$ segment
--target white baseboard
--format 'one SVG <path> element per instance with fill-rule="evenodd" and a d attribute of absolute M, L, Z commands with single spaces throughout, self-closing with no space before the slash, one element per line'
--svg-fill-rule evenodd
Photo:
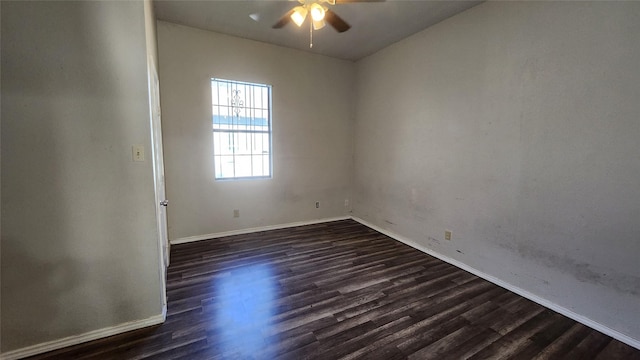
<path fill-rule="evenodd" d="M 640 341 L 630 337 L 573 311 L 538 296 L 527 291 L 467 265 L 463 263 L 436 252 L 421 245 L 409 239 L 377 226 L 357 217 L 350 218 L 368 227 L 392 238 L 416 249 L 439 259 L 459 268 L 515 293 L 563 315 L 631 346 L 640 350 Z"/>
<path fill-rule="evenodd" d="M 200 235 L 179 238 L 170 240 L 170 244 L 173 245 L 205 240 L 229 236 L 245 234 L 263 231 L 281 229 L 300 226 L 343 220 L 351 219 L 351 216 L 342 216 L 340 217 L 326 218 L 314 220 L 290 223 L 274 225 L 235 230 L 223 232 Z"/>
<path fill-rule="evenodd" d="M 51 351 L 106 337 L 159 324 L 163 323 L 166 317 L 166 309 L 163 309 L 163 313 L 146 319 L 124 323 L 119 325 L 102 329 L 92 331 L 82 334 L 68 337 L 23 348 L 7 352 L 0 354 L 0 359 L 5 360 L 12 360 L 19 359 Z"/>

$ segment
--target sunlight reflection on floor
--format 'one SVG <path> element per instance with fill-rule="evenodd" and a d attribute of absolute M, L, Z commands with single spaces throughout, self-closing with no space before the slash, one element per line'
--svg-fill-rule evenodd
<path fill-rule="evenodd" d="M 219 297 L 216 315 L 216 322 L 219 330 L 220 342 L 223 346 L 222 353 L 234 353 L 243 357 L 260 358 L 263 350 L 271 341 L 265 340 L 264 336 L 269 333 L 270 321 L 273 311 L 273 301 L 275 300 L 276 284 L 273 278 L 271 267 L 266 264 L 257 264 L 234 269 L 229 276 L 218 279 L 217 290 Z"/>

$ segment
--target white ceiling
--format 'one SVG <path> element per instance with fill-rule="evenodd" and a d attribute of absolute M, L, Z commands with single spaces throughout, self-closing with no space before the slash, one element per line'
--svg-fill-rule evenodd
<path fill-rule="evenodd" d="M 348 60 L 358 60 L 404 38 L 478 4 L 483 1 L 468 1 L 446 0 L 435 1 L 415 0 L 388 0 L 380 2 L 340 4 L 330 7 L 337 14 L 353 27 L 344 33 L 339 33 L 329 26 L 313 32 L 313 49 L 309 48 L 309 33 L 308 20 L 299 29 L 293 22 L 281 29 L 272 29 L 272 25 L 285 13 L 298 4 L 297 1 L 251 0 L 214 0 L 204 1 L 182 0 L 153 0 L 157 19 L 231 35 Z M 259 14 L 259 20 L 255 21 L 248 16 L 252 14 Z"/>

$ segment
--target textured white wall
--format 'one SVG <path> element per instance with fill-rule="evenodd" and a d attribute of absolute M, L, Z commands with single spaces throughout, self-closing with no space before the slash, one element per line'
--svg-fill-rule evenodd
<path fill-rule="evenodd" d="M 169 221 L 169 238 L 176 239 L 240 229 L 347 215 L 343 202 L 349 195 L 352 161 L 351 157 L 354 63 L 348 62 L 164 22 L 158 22 L 158 39 L 163 131 Z M 273 147 L 273 178 L 235 181 L 214 181 L 210 81 L 212 77 L 268 84 L 272 85 Z M 240 218 L 233 218 L 233 209 L 240 209 Z M 320 201 L 320 209 L 315 209 L 315 201 Z"/>
<path fill-rule="evenodd" d="M 640 341 L 640 269 L 637 258 L 640 251 L 640 147 L 640 70 L 640 2 L 487 2 L 424 31 L 357 63 L 354 196 L 353 209 L 354 215 L 607 326 Z M 453 230 L 453 241 L 444 241 L 444 229 Z"/>
<path fill-rule="evenodd" d="M 142 144 L 150 150 L 149 104 L 145 42 L 144 8 L 142 2 L 6 2 L 2 1 L 2 256 L 1 260 L 2 352 L 101 329 L 161 314 L 160 263 L 155 221 L 152 161 L 132 162 L 131 144 Z"/>

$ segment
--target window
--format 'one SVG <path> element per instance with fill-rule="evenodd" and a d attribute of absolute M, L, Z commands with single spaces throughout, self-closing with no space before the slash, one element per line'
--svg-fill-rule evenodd
<path fill-rule="evenodd" d="M 212 114 L 215 176 L 216 180 L 251 178 L 271 178 L 271 86 L 267 85 L 217 79 L 213 78 L 211 82 L 212 90 Z"/>

